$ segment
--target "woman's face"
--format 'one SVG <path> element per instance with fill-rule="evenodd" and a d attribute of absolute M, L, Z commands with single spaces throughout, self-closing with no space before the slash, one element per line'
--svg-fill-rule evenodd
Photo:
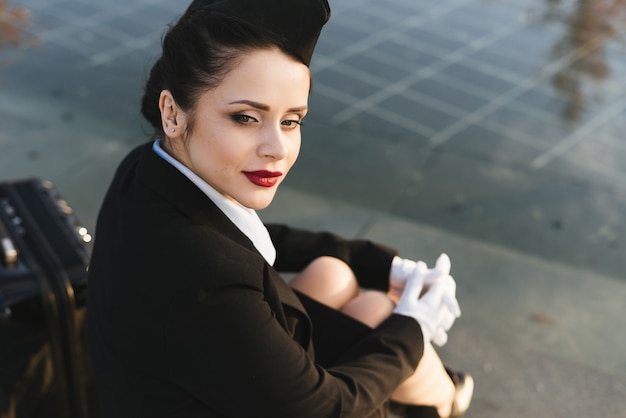
<path fill-rule="evenodd" d="M 262 209 L 270 204 L 279 186 L 296 160 L 299 152 L 301 140 L 300 124 L 306 113 L 310 84 L 310 74 L 307 67 L 277 50 L 259 50 L 244 55 L 238 65 L 228 74 L 217 88 L 207 91 L 200 97 L 194 112 L 194 123 L 185 140 L 182 139 L 183 125 L 177 127 L 175 136 L 170 135 L 170 146 L 168 150 L 171 154 L 224 196 L 252 209 Z M 184 125 L 189 118 L 183 112 L 181 120 Z M 167 100 L 162 94 L 161 100 L 166 106 Z"/>

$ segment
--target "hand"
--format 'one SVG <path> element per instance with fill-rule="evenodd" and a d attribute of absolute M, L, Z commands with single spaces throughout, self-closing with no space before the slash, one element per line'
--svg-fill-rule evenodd
<path fill-rule="evenodd" d="M 426 274 L 429 270 L 426 264 L 422 261 L 415 261 L 401 258 L 396 256 L 392 261 L 392 264 L 390 274 L 390 292 L 395 301 L 397 302 L 401 295 L 405 287 L 408 278 L 414 274 Z"/>
<path fill-rule="evenodd" d="M 390 291 L 397 301 L 400 296 L 405 286 L 407 279 L 414 274 L 421 274 L 425 275 L 429 270 L 426 264 L 422 261 L 415 261 L 398 257 L 393 258 L 390 273 Z M 442 274 L 450 275 L 451 263 L 449 257 L 444 252 L 437 258 L 435 269 L 439 270 Z M 425 288 L 423 291 L 424 293 L 432 283 L 430 282 L 424 282 Z"/>
<path fill-rule="evenodd" d="M 442 253 L 438 258 L 435 265 L 434 270 L 438 270 L 441 274 L 450 275 L 451 263 L 450 259 L 446 253 Z M 433 283 L 427 281 L 424 286 L 422 293 L 423 295 Z"/>
<path fill-rule="evenodd" d="M 447 341 L 447 332 L 451 327 L 456 319 L 461 314 L 460 309 L 455 297 L 456 285 L 452 277 L 435 268 L 424 273 L 415 270 L 413 274 L 407 280 L 398 303 L 393 313 L 395 313 L 411 317 L 417 320 L 421 327 L 425 343 L 431 342 L 442 347 Z M 431 284 L 421 297 L 427 282 Z"/>

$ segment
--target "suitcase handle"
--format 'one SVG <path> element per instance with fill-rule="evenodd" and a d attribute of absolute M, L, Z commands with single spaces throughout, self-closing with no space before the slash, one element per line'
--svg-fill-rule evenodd
<path fill-rule="evenodd" d="M 2 257 L 2 261 L 5 266 L 9 268 L 16 266 L 18 256 L 18 252 L 14 245 L 12 240 L 7 237 L 2 237 L 1 239 Z"/>

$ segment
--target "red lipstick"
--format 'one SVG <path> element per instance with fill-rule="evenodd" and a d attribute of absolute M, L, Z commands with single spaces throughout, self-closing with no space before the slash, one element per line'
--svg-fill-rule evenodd
<path fill-rule="evenodd" d="M 259 171 L 243 172 L 243 173 L 252 183 L 258 186 L 265 187 L 272 187 L 277 184 L 278 180 L 282 176 L 282 172 L 276 172 L 264 170 L 257 170 Z"/>

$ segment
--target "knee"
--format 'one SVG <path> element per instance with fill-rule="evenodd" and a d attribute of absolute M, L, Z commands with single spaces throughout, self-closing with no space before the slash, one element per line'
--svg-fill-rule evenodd
<path fill-rule="evenodd" d="M 316 273 L 325 276 L 331 274 L 335 279 L 351 280 L 355 279 L 351 268 L 344 261 L 334 257 L 326 256 L 322 256 L 315 259 L 304 269 L 303 273 Z"/>
<path fill-rule="evenodd" d="M 365 291 L 345 305 L 341 312 L 360 321 L 373 328 L 377 326 L 391 315 L 395 306 L 394 302 L 384 293 L 377 291 Z"/>
<path fill-rule="evenodd" d="M 341 260 L 333 257 L 324 256 L 318 258 L 313 261 L 300 273 L 291 280 L 290 286 L 306 294 L 314 299 L 335 309 L 339 309 L 359 294 L 359 287 L 353 272 L 349 266 Z"/>

